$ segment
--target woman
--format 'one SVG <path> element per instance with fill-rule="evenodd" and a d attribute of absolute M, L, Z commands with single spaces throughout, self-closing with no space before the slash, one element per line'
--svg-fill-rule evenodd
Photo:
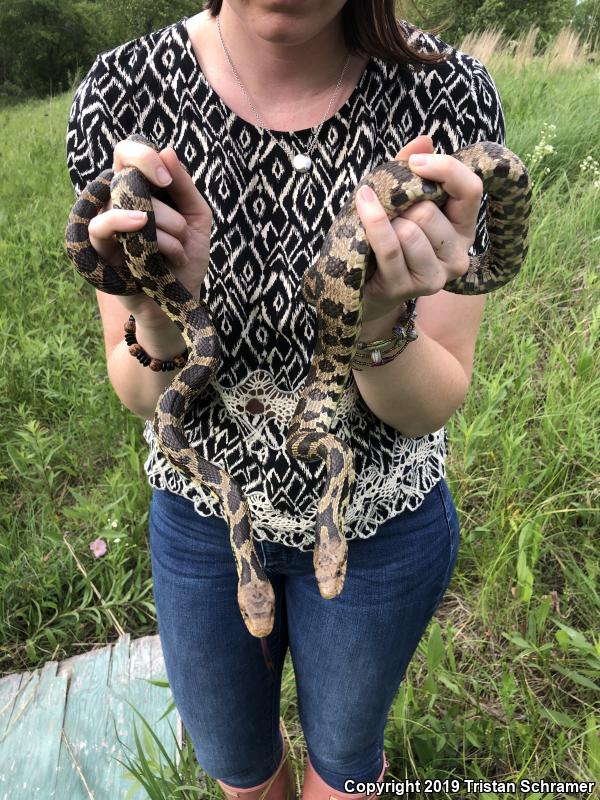
<path fill-rule="evenodd" d="M 294 797 L 294 783 L 279 726 L 280 679 L 286 650 L 290 647 L 308 756 L 302 796 L 305 800 L 360 797 L 355 782 L 381 779 L 387 766 L 383 746 L 386 717 L 410 659 L 452 576 L 459 540 L 457 512 L 445 481 L 446 424 L 468 391 L 484 297 L 451 295 L 442 286 L 468 269 L 468 253 L 482 253 L 487 243 L 481 180 L 448 154 L 478 140 L 504 141 L 504 118 L 494 83 L 480 62 L 394 19 L 394 3 L 347 0 L 210 0 L 203 12 L 99 55 L 74 97 L 67 140 L 70 175 L 77 192 L 103 168 L 135 166 L 170 195 L 154 200 L 159 248 L 183 283 L 207 303 L 222 345 L 220 366 L 186 423 L 187 434 L 204 458 L 223 467 L 243 486 L 252 514 L 256 549 L 276 593 L 275 625 L 264 641 L 249 635 L 236 604 L 236 572 L 222 511 L 209 494 L 170 467 L 157 447 L 149 420 L 144 433 L 151 449 L 145 468 L 153 489 L 149 537 L 159 629 L 170 686 L 201 766 L 219 782 L 227 797 Z M 377 270 L 365 287 L 361 341 L 388 340 L 381 363 L 357 358 L 330 431 L 352 446 L 357 477 L 346 515 L 348 563 L 344 590 L 334 600 L 320 597 L 312 566 L 316 506 L 324 481 L 323 463 L 291 459 L 285 448 L 285 431 L 310 364 L 316 315 L 300 294 L 302 275 L 318 254 L 331 222 L 362 176 L 382 162 L 417 154 L 432 157 L 410 160 L 415 173 L 443 184 L 450 197 L 442 211 L 430 202 L 419 202 L 390 224 L 377 198 L 361 192 L 355 202 L 377 261 Z M 110 380 L 123 404 L 148 421 L 173 372 L 152 371 L 130 357 L 122 328 L 132 313 L 138 344 L 153 358 L 170 361 L 186 347 L 177 328 L 146 294 L 121 297 L 98 293 Z M 141 229 L 145 220 L 109 205 L 89 226 L 92 244 L 110 264 L 122 259 L 114 233 Z M 417 337 L 394 342 L 392 328 L 418 297 Z M 160 152 L 126 138 L 137 132 L 158 143 Z"/>

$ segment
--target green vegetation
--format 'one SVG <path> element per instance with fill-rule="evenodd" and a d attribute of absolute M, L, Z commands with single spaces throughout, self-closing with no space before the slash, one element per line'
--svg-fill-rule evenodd
<path fill-rule="evenodd" d="M 444 37 L 449 43 L 456 44 L 468 33 L 492 27 L 500 29 L 511 39 L 517 39 L 525 28 L 535 24 L 540 30 L 540 44 L 547 45 L 565 25 L 570 25 L 585 38 L 596 39 L 600 33 L 600 0 L 524 0 L 415 0 L 413 5 L 422 13 L 415 15 L 414 22 L 427 26 L 444 22 Z"/>
<path fill-rule="evenodd" d="M 201 10 L 203 3 L 198 0 L 49 0 L 4 0 L 0 5 L 0 97 L 5 99 L 58 94 L 75 84 L 85 75 L 98 53 L 169 24 L 183 16 L 192 16 Z M 494 26 L 515 41 L 525 28 L 535 24 L 539 29 L 539 47 L 544 48 L 562 27 L 569 26 L 594 48 L 600 39 L 600 0 L 472 0 L 396 0 L 397 13 L 426 28 L 444 23 L 444 39 L 456 46 L 467 33 Z"/>
<path fill-rule="evenodd" d="M 503 98 L 508 124 L 508 145 L 529 164 L 536 185 L 529 254 L 520 278 L 488 298 L 469 398 L 450 424 L 449 480 L 460 513 L 462 540 L 457 570 L 446 597 L 421 644 L 393 706 L 386 735 L 386 749 L 392 765 L 388 777 L 600 780 L 600 655 L 599 530 L 600 374 L 598 367 L 600 232 L 600 71 L 592 64 L 557 66 L 539 59 L 517 64 L 502 55 L 491 68 Z M 4 112 L 0 132 L 6 174 L 0 185 L 0 269 L 4 297 L 0 309 L 0 495 L 0 667 L 3 673 L 31 669 L 116 639 L 121 628 L 139 637 L 156 631 L 147 534 L 149 490 L 143 471 L 142 423 L 121 406 L 106 377 L 100 320 L 91 288 L 78 277 L 64 254 L 61 237 L 74 196 L 66 171 L 64 138 L 72 91 L 51 99 L 32 101 Z M 282 706 L 291 752 L 299 767 L 305 754 L 296 705 L 293 674 L 287 664 Z M 161 780 L 172 789 L 152 789 L 152 797 L 167 797 L 187 780 L 174 776 Z M 89 545 L 99 537 L 107 542 L 107 553 L 96 558 Z M 202 796 L 220 796 L 210 780 Z M 192 788 L 176 796 L 195 797 Z M 144 749 L 153 749 L 146 731 Z"/>
<path fill-rule="evenodd" d="M 86 73 L 98 53 L 149 32 L 156 30 L 184 16 L 191 16 L 199 11 L 203 5 L 197 0 L 72 0 L 4 0 L 0 6 L 0 97 L 41 96 L 64 91 L 72 84 L 76 84 Z"/>

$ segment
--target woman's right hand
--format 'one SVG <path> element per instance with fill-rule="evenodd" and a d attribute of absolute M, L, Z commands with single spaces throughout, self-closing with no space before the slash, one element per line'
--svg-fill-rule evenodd
<path fill-rule="evenodd" d="M 158 153 L 149 146 L 125 139 L 116 144 L 113 156 L 113 168 L 115 173 L 129 166 L 136 166 L 152 184 L 166 188 L 178 210 L 153 197 L 152 202 L 156 225 L 158 247 L 173 273 L 195 297 L 199 296 L 200 288 L 208 270 L 212 212 L 205 200 L 198 191 L 191 177 L 178 159 L 175 150 L 169 146 Z M 101 212 L 90 221 L 89 228 L 90 243 L 108 264 L 119 265 L 123 263 L 123 250 L 114 233 L 141 230 L 148 218 L 134 219 L 131 212 L 114 208 L 110 199 Z M 153 299 L 143 291 L 135 295 L 118 296 L 121 303 L 141 324 L 152 325 L 164 323 L 168 318 Z M 167 170 L 164 177 L 159 174 L 161 168 Z"/>

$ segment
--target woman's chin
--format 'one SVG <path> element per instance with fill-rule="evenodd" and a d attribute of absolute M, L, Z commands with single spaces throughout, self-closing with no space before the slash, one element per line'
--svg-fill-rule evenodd
<path fill-rule="evenodd" d="M 240 7 L 235 3 L 237 13 L 251 28 L 256 36 L 267 42 L 278 45 L 299 46 L 313 39 L 329 27 L 344 5 L 345 0 L 328 0 L 328 2 L 315 2 L 315 0 L 268 0 L 264 3 L 247 4 Z"/>
<path fill-rule="evenodd" d="M 255 34 L 266 42 L 279 45 L 298 46 L 303 44 L 313 38 L 318 32 L 318 27 L 315 31 L 313 26 L 307 25 L 305 21 L 289 14 L 276 14 L 270 13 L 257 22 L 254 28 Z"/>

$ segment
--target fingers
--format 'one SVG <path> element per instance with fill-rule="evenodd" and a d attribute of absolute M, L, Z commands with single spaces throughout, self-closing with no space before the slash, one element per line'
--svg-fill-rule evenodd
<path fill-rule="evenodd" d="M 139 230 L 147 223 L 147 215 L 143 212 L 129 211 L 111 208 L 99 214 L 92 218 L 89 224 L 88 233 L 93 249 L 108 263 L 116 265 L 122 263 L 122 250 L 115 237 L 115 232 L 127 232 Z"/>
<path fill-rule="evenodd" d="M 451 156 L 443 154 L 434 154 L 421 156 L 427 163 L 417 164 L 414 156 L 409 159 L 409 168 L 418 176 L 440 183 L 449 196 L 444 208 L 444 213 L 460 234 L 467 237 L 472 233 L 478 216 L 483 194 L 483 182 L 476 174 L 463 164 Z"/>
<path fill-rule="evenodd" d="M 370 187 L 364 186 L 356 194 L 356 208 L 365 230 L 367 239 L 375 255 L 377 262 L 377 270 L 371 280 L 380 284 L 382 289 L 388 289 L 392 286 L 399 286 L 399 292 L 404 277 L 408 277 L 401 244 L 378 198 Z"/>
<path fill-rule="evenodd" d="M 402 249 L 383 207 L 373 190 L 367 186 L 363 186 L 356 196 L 358 212 L 365 229 L 368 240 L 375 252 L 379 265 L 382 267 L 396 261 L 402 254 Z"/>
<path fill-rule="evenodd" d="M 175 202 L 178 211 L 185 216 L 187 224 L 193 228 L 205 227 L 208 221 L 213 219 L 210 207 L 196 187 L 192 178 L 184 166 L 179 160 L 174 148 L 168 147 L 160 152 L 160 157 L 173 179 L 172 183 L 168 185 L 168 191 Z"/>
<path fill-rule="evenodd" d="M 88 231 L 91 243 L 95 250 L 107 260 L 112 259 L 111 263 L 118 263 L 113 259 L 118 250 L 118 246 L 115 241 L 115 232 L 128 232 L 141 229 L 147 223 L 147 215 L 143 212 L 129 211 L 112 208 L 94 217 L 90 222 Z M 153 197 L 152 202 L 155 218 L 159 250 L 168 258 L 173 257 L 174 264 L 182 262 L 183 248 L 189 237 L 189 228 L 185 219 L 179 212 Z"/>
<path fill-rule="evenodd" d="M 433 294 L 442 289 L 450 277 L 459 277 L 467 271 L 469 264 L 468 254 L 460 248 L 455 232 L 447 219 L 443 222 L 437 215 L 444 216 L 435 205 L 435 209 L 427 223 L 417 223 L 401 217 L 394 220 L 392 225 L 401 246 L 406 267 L 413 281 L 420 287 L 419 292 L 425 294 Z M 440 248 L 434 248 L 433 242 L 440 242 Z M 442 231 L 450 226 L 450 233 Z"/>
<path fill-rule="evenodd" d="M 116 173 L 126 167 L 137 167 L 151 183 L 157 186 L 164 187 L 170 184 L 172 179 L 169 170 L 163 162 L 159 154 L 152 148 L 141 143 L 126 139 L 118 142 L 114 148 L 113 157 L 113 169 Z"/>
<path fill-rule="evenodd" d="M 161 252 L 168 257 L 172 254 L 176 263 L 182 261 L 182 247 L 188 239 L 190 229 L 210 229 L 212 218 L 211 209 L 198 191 L 191 177 L 178 158 L 174 149 L 169 147 L 158 153 L 152 148 L 142 143 L 125 139 L 116 144 L 113 155 L 113 170 L 117 172 L 129 166 L 137 167 L 152 184 L 167 188 L 178 209 L 174 209 L 153 197 L 152 202 L 157 230 L 157 241 Z M 122 252 L 115 238 L 115 233 L 138 230 L 146 224 L 147 216 L 138 217 L 135 212 L 114 209 L 110 200 L 104 211 L 91 220 L 89 227 L 90 241 L 95 250 L 107 261 L 114 264 L 122 262 Z"/>
<path fill-rule="evenodd" d="M 393 221 L 392 226 L 400 239 L 409 270 L 418 264 L 419 256 L 431 255 L 431 249 L 436 257 L 450 268 L 456 270 L 456 278 L 468 270 L 468 258 L 463 240 L 457 236 L 456 230 L 444 212 L 432 201 L 422 201 L 407 209 L 400 217 Z"/>
<path fill-rule="evenodd" d="M 402 148 L 395 157 L 395 160 L 401 160 L 408 161 L 410 155 L 420 153 L 434 153 L 433 139 L 429 136 L 422 135 L 417 137 Z"/>
<path fill-rule="evenodd" d="M 188 260 L 182 239 L 178 237 L 165 232 L 157 227 L 157 245 L 160 252 L 168 261 L 171 267 L 177 269 L 188 265 Z"/>
<path fill-rule="evenodd" d="M 369 282 L 374 284 L 369 289 L 372 295 L 380 294 L 393 304 L 409 296 L 434 294 L 442 289 L 449 279 L 464 274 L 468 267 L 468 257 L 453 226 L 438 207 L 432 201 L 422 201 L 407 211 L 413 214 L 415 220 L 398 217 L 391 224 L 381 203 L 371 189 L 371 199 L 365 199 L 364 187 L 356 194 L 356 208 L 377 261 L 377 270 Z"/>
<path fill-rule="evenodd" d="M 141 143 L 125 139 L 116 144 L 113 156 L 113 170 L 118 171 L 128 166 L 136 166 L 155 186 L 168 187 L 169 194 L 173 199 L 178 210 L 186 219 L 187 224 L 193 228 L 204 228 L 213 217 L 210 207 L 197 189 L 191 176 L 179 160 L 175 151 L 172 147 L 165 148 L 159 153 L 152 148 Z"/>
<path fill-rule="evenodd" d="M 419 176 L 440 183 L 449 196 L 444 208 L 444 214 L 461 235 L 471 239 L 480 209 L 483 193 L 483 184 L 479 177 L 456 159 L 448 155 L 434 153 L 433 139 L 429 136 L 418 136 L 402 148 L 395 159 L 409 161 L 409 167 Z M 418 165 L 410 158 L 414 155 L 431 156 L 425 166 Z M 421 222 L 412 216 L 415 212 L 410 209 L 401 216 Z M 445 256 L 436 247 L 436 253 L 441 257 Z M 420 204 L 412 207 L 416 210 Z"/>

